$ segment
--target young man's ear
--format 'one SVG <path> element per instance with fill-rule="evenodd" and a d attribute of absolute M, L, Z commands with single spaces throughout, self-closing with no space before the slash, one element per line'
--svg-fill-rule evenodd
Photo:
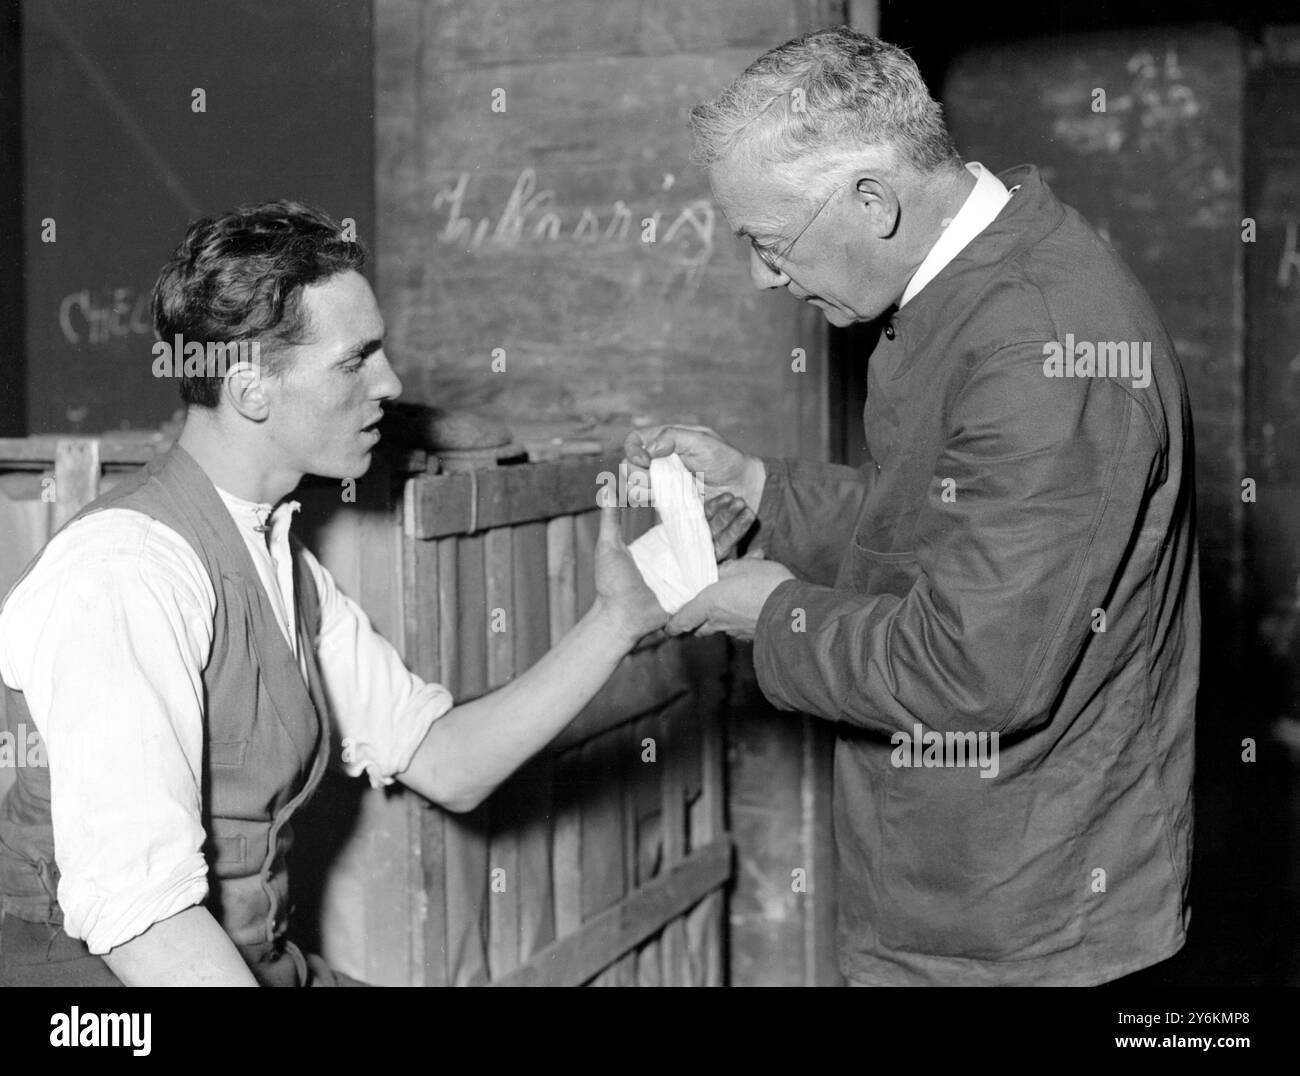
<path fill-rule="evenodd" d="M 230 368 L 223 383 L 224 392 L 235 410 L 245 417 L 258 422 L 264 421 L 269 413 L 269 403 L 266 392 L 265 380 L 260 362 L 240 361 Z"/>

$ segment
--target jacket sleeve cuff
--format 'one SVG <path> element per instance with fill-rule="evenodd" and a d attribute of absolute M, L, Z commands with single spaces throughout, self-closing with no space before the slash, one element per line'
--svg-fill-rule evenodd
<path fill-rule="evenodd" d="M 789 468 L 786 459 L 773 457 L 761 457 L 765 468 L 766 476 L 760 503 L 755 510 L 759 523 L 759 531 L 753 546 L 763 549 L 771 559 L 781 559 L 778 555 L 782 536 L 788 533 L 786 492 L 789 480 Z"/>
<path fill-rule="evenodd" d="M 801 669 L 805 677 L 812 664 L 805 655 L 810 610 L 817 598 L 830 588 L 793 579 L 787 579 L 780 583 L 768 596 L 759 614 L 754 633 L 753 658 L 758 685 L 766 698 L 779 709 L 790 711 L 806 709 L 806 701 L 796 695 L 794 670 Z M 819 715 L 830 718 L 834 715 Z"/>

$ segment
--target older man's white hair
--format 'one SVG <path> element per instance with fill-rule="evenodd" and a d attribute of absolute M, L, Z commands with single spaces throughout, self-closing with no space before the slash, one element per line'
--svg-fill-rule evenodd
<path fill-rule="evenodd" d="M 706 167 L 737 152 L 794 180 L 811 177 L 822 166 L 871 146 L 892 147 L 899 163 L 926 174 L 961 165 L 937 103 L 931 97 L 914 61 L 901 48 L 845 27 L 810 32 L 764 53 L 714 100 L 695 106 L 689 116 L 694 139 L 691 161 Z"/>

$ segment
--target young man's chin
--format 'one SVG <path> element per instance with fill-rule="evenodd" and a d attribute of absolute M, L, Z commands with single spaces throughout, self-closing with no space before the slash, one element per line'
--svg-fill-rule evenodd
<path fill-rule="evenodd" d="M 349 461 L 318 461 L 310 472 L 319 477 L 338 480 L 359 479 L 367 473 L 373 463 L 373 453 L 371 449 L 366 449 L 358 456 Z"/>

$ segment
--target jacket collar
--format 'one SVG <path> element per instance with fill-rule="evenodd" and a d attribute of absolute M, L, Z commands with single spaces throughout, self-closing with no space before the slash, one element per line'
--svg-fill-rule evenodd
<path fill-rule="evenodd" d="M 1065 208 L 1046 184 L 1035 166 L 1021 165 L 999 173 L 998 177 L 1011 193 L 1011 198 L 993 221 L 961 250 L 935 277 L 902 308 L 886 316 L 898 336 L 918 338 L 926 336 L 935 323 L 945 315 L 956 294 L 969 291 L 973 280 L 987 276 L 999 265 L 1014 259 L 1056 229 L 1065 217 Z"/>

